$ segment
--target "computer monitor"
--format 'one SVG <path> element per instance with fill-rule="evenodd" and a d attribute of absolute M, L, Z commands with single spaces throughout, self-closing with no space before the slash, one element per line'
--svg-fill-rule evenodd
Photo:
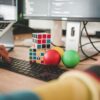
<path fill-rule="evenodd" d="M 0 21 L 3 20 L 10 20 L 8 21 L 12 20 L 16 21 L 17 19 L 17 10 L 16 12 L 17 8 L 17 0 L 0 0 Z"/>
<path fill-rule="evenodd" d="M 96 22 L 100 21 L 100 10 L 99 12 L 100 6 L 100 0 L 25 0 L 24 17 L 30 19 L 42 19 L 59 20 L 65 20 L 67 25 L 66 28 L 67 32 L 66 39 L 66 45 L 65 43 L 66 49 L 73 49 L 78 50 L 78 44 L 80 29 L 80 22 L 83 21 L 91 21 Z M 55 34 L 57 34 L 56 32 Z"/>

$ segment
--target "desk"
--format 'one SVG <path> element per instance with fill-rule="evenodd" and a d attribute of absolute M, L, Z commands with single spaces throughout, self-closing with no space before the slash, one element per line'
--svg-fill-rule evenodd
<path fill-rule="evenodd" d="M 46 84 L 47 83 L 33 78 L 32 78 L 22 75 L 6 70 L 2 69 L 0 69 L 0 91 L 3 92 L 7 92 L 11 91 L 9 92 L 13 91 L 26 89 L 24 90 L 30 90 L 34 89 L 34 88 L 39 86 L 42 85 Z M 21 59 L 28 60 L 28 48 L 22 47 L 15 47 L 13 51 L 11 53 L 10 51 L 10 56 Z M 76 69 L 81 70 L 83 70 L 90 67 L 92 65 L 96 64 L 100 64 L 100 57 L 98 56 L 95 57 L 99 60 L 95 61 L 89 60 L 82 62 L 78 65 L 77 65 Z"/>
<path fill-rule="evenodd" d="M 0 69 L 0 92 L 9 92 L 10 90 L 10 92 L 18 90 L 33 90 L 34 88 L 44 84 L 46 84 L 46 82 L 41 81 L 34 78 L 32 78 L 22 75 L 3 69 Z M 14 48 L 14 49 L 10 54 L 10 56 L 15 57 L 21 59 L 29 60 L 28 59 L 28 49 L 23 47 L 24 48 L 20 47 L 16 47 L 18 48 Z"/>
<path fill-rule="evenodd" d="M 45 83 L 45 82 L 37 80 L 38 79 L 31 78 L 18 74 L 17 74 L 13 72 L 7 71 L 9 70 L 0 69 L 0 92 L 10 92 L 18 90 L 33 90 L 34 88 L 47 83 Z"/>

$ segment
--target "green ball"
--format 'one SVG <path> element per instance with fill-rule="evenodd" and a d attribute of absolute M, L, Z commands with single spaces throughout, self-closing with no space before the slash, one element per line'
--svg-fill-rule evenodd
<path fill-rule="evenodd" d="M 76 51 L 72 50 L 67 50 L 69 51 L 65 51 L 62 57 L 62 61 L 64 65 L 68 68 L 73 68 L 80 62 L 80 58 L 78 53 Z"/>

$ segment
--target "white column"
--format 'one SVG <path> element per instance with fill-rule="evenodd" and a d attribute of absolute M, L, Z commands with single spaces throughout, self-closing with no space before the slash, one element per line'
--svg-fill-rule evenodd
<path fill-rule="evenodd" d="M 80 34 L 80 22 L 73 22 L 67 21 L 69 22 L 66 21 L 67 24 L 66 29 L 67 31 L 65 44 L 66 48 L 64 49 L 69 50 L 73 50 L 78 51 L 79 42 Z"/>
<path fill-rule="evenodd" d="M 54 21 L 53 26 L 51 32 L 51 40 L 55 45 L 62 46 L 64 44 L 61 39 L 62 39 L 62 21 Z"/>

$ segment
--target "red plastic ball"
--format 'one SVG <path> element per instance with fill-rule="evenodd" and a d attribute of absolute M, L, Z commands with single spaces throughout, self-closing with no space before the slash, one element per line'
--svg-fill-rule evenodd
<path fill-rule="evenodd" d="M 44 58 L 44 64 L 51 65 L 58 65 L 60 61 L 61 58 L 59 53 L 55 50 L 48 50 L 45 54 L 43 60 Z"/>

